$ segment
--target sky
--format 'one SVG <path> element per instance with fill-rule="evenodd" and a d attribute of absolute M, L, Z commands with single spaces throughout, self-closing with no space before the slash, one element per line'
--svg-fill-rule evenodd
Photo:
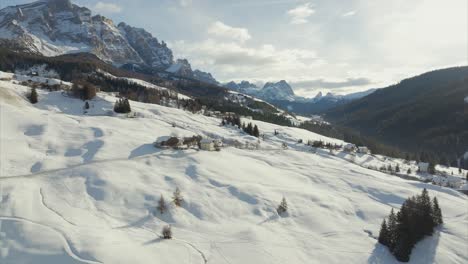
<path fill-rule="evenodd" d="M 298 95 L 309 97 L 320 91 L 341 94 L 388 86 L 403 79 L 435 69 L 468 64 L 468 5 L 466 0 L 346 0 L 142 0 L 71 0 L 76 4 L 87 7 L 95 12 L 111 18 L 117 23 L 123 21 L 133 26 L 144 28 L 160 40 L 164 40 L 174 52 L 175 58 L 188 58 L 193 68 L 211 72 L 220 82 L 247 80 L 258 83 L 269 81 L 287 80 Z M 0 7 L 30 2 L 26 0 L 0 0 Z"/>

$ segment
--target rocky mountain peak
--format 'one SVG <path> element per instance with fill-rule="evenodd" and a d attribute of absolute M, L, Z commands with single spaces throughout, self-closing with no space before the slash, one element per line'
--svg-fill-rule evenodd
<path fill-rule="evenodd" d="M 46 0 L 43 2 L 46 2 L 50 9 L 58 11 L 63 11 L 72 10 L 74 6 L 73 5 L 70 0 Z"/>

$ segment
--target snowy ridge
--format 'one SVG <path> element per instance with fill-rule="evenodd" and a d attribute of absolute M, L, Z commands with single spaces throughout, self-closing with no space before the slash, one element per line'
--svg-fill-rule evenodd
<path fill-rule="evenodd" d="M 242 81 L 239 83 L 232 81 L 223 85 L 228 89 L 246 94 L 268 101 L 289 101 L 296 102 L 317 103 L 324 99 L 333 101 L 348 100 L 355 100 L 367 96 L 378 89 L 370 89 L 365 91 L 347 94 L 345 95 L 337 95 L 332 93 L 328 93 L 324 96 L 322 92 L 318 92 L 316 96 L 312 98 L 307 98 L 295 95 L 294 90 L 286 81 L 283 80 L 278 82 L 268 82 L 261 88 L 247 81 Z"/>
<path fill-rule="evenodd" d="M 0 204 L 0 263 L 20 263 L 30 259 L 45 263 L 144 263 L 156 259 L 162 263 L 269 263 L 360 263 L 396 263 L 394 257 L 376 241 L 381 221 L 392 208 L 398 208 L 406 198 L 427 188 L 432 196 L 437 196 L 444 215 L 444 225 L 431 237 L 426 238 L 414 248 L 410 263 L 467 263 L 468 255 L 464 247 L 468 242 L 465 230 L 468 223 L 467 196 L 448 188 L 404 179 L 364 168 L 358 164 L 373 156 L 358 156 L 353 164 L 341 151 L 334 156 L 323 151 L 311 152 L 309 147 L 297 143 L 298 139 L 319 140 L 340 144 L 344 142 L 292 127 L 284 127 L 253 120 L 265 135 L 258 150 L 226 147 L 219 152 L 159 149 L 153 147 L 153 142 L 162 136 L 200 136 L 256 144 L 259 140 L 230 127 L 219 126 L 220 120 L 172 108 L 131 102 L 132 108 L 140 114 L 137 119 L 109 113 L 116 98 L 103 92 L 90 102 L 92 115 L 83 115 L 83 101 L 63 96 L 61 92 L 39 91 L 39 104 L 31 105 L 23 96 L 30 89 L 5 80 L 0 82 L 1 131 Z M 170 203 L 168 212 L 162 215 L 155 210 L 160 194 L 169 202 L 176 187 L 181 189 L 185 201 L 180 209 Z M 289 205 L 288 215 L 278 216 L 275 208 L 284 195 Z M 172 225 L 174 240 L 159 239 L 161 228 L 168 224 Z M 289 146 L 285 151 L 281 146 L 284 142 Z"/>

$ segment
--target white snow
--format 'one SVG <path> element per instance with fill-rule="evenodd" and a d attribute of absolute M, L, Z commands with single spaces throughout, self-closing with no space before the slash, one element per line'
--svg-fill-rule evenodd
<path fill-rule="evenodd" d="M 0 81 L 0 262 L 5 263 L 69 263 L 241 263 L 245 264 L 282 263 L 397 263 L 390 253 L 376 242 L 381 221 L 392 208 L 398 208 L 406 198 L 427 188 L 431 196 L 437 196 L 444 215 L 444 225 L 431 237 L 427 238 L 415 247 L 410 263 L 467 263 L 468 225 L 468 197 L 454 190 L 430 184 L 406 180 L 359 166 L 372 156 L 358 156 L 354 164 L 341 152 L 334 156 L 321 151 L 311 152 L 309 147 L 296 143 L 298 139 L 326 141 L 339 144 L 343 142 L 303 130 L 254 121 L 265 136 L 258 151 L 226 147 L 219 152 L 161 149 L 154 148 L 152 143 L 161 137 L 201 135 L 205 137 L 256 143 L 257 139 L 246 135 L 230 127 L 220 127 L 220 120 L 162 106 L 131 102 L 132 109 L 140 113 L 139 118 L 127 118 L 123 115 L 108 115 L 116 98 L 103 93 L 91 101 L 90 115 L 83 115 L 83 101 L 63 96 L 61 92 L 39 91 L 39 104 L 31 105 L 23 96 L 30 89 L 7 81 Z M 184 202 L 181 209 L 169 204 L 169 212 L 163 215 L 154 212 L 161 193 L 168 202 L 177 186 L 182 192 Z M 284 195 L 289 205 L 289 213 L 281 217 L 276 214 L 276 207 Z M 159 239 L 160 230 L 167 224 L 172 225 L 174 240 Z M 289 145 L 287 150 L 281 148 L 283 141 Z M 280 134 L 274 135 L 275 128 Z"/>

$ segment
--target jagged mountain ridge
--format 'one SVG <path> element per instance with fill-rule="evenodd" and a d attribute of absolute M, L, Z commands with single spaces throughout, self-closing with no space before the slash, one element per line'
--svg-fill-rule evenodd
<path fill-rule="evenodd" d="M 105 62 L 111 63 L 117 66 L 130 65 L 149 67 L 157 71 L 164 71 L 175 64 L 173 52 L 164 41 L 160 41 L 144 29 L 133 27 L 122 22 L 117 25 L 110 19 L 100 15 L 93 15 L 90 9 L 73 4 L 68 0 L 43 0 L 28 4 L 6 7 L 0 11 L 0 39 L 7 39 L 16 41 L 18 45 L 24 47 L 33 52 L 47 56 L 55 56 L 68 53 L 87 52 L 94 54 Z M 208 79 L 209 74 L 199 71 L 194 71 L 190 68 L 188 72 L 171 72 L 176 75 L 180 74 L 183 77 Z M 213 77 L 212 83 L 216 82 Z"/>
<path fill-rule="evenodd" d="M 262 99 L 279 107 L 300 114 L 316 114 L 332 108 L 352 101 L 363 97 L 372 93 L 377 89 L 371 89 L 361 92 L 353 93 L 345 95 L 337 95 L 330 93 L 323 95 L 322 92 L 318 92 L 316 96 L 312 98 L 307 98 L 295 95 L 293 88 L 284 80 L 277 82 L 268 82 L 261 88 L 248 81 L 242 81 L 238 83 L 232 81 L 224 84 L 224 87 L 234 91 L 239 92 Z"/>

